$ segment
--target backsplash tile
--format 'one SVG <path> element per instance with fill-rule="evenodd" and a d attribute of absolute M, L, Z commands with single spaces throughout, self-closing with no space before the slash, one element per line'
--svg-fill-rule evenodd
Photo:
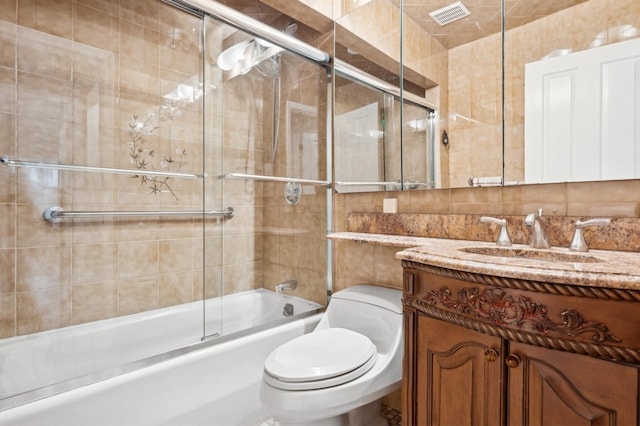
<path fill-rule="evenodd" d="M 403 214 L 361 213 L 353 212 L 348 214 L 347 223 L 347 232 L 354 232 L 383 234 L 494 242 L 499 230 L 498 226 L 479 222 L 482 214 Z M 589 247 L 593 249 L 628 251 L 640 251 L 640 218 L 613 218 L 610 226 L 584 227 L 583 233 Z M 586 220 L 594 217 L 542 216 L 553 247 L 568 247 L 573 236 L 576 220 Z M 509 235 L 514 244 L 528 244 L 529 232 L 524 225 L 524 215 L 514 216 L 497 215 L 497 217 L 507 219 Z"/>

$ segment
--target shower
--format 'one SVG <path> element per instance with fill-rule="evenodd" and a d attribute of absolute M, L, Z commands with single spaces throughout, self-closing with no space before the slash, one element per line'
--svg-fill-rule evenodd
<path fill-rule="evenodd" d="M 272 79 L 272 143 L 271 162 L 274 163 L 277 149 L 280 128 L 281 100 L 281 54 L 282 48 L 256 37 L 250 40 L 242 41 L 226 49 L 218 56 L 216 63 L 219 68 L 230 73 L 229 78 L 246 74 L 255 68 L 264 77 Z M 292 36 L 298 29 L 298 23 L 289 21 L 282 29 L 283 33 Z"/>

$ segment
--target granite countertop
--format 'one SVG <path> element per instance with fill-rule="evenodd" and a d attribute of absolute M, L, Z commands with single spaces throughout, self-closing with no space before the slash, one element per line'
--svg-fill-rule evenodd
<path fill-rule="evenodd" d="M 495 243 L 474 241 L 378 234 L 343 232 L 328 235 L 329 239 L 399 247 L 404 249 L 396 253 L 396 258 L 439 267 L 469 272 L 510 278 L 523 279 L 563 284 L 634 290 L 640 290 L 640 253 L 602 250 L 591 250 L 585 253 L 571 252 L 567 248 L 555 247 L 548 249 L 533 249 L 526 245 L 516 244 L 509 247 L 498 247 Z"/>

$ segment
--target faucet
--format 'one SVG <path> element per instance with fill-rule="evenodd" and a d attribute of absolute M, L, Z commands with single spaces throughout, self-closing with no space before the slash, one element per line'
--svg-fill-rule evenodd
<path fill-rule="evenodd" d="M 575 224 L 575 232 L 569 247 L 569 250 L 573 251 L 584 252 L 589 251 L 588 246 L 585 240 L 582 232 L 582 228 L 588 226 L 607 226 L 611 224 L 611 219 L 593 219 L 589 220 L 583 221 L 578 220 Z"/>
<path fill-rule="evenodd" d="M 480 222 L 485 223 L 492 223 L 497 224 L 501 226 L 496 242 L 497 246 L 511 246 L 512 244 L 507 228 L 507 219 L 501 219 L 485 216 L 480 217 Z"/>
<path fill-rule="evenodd" d="M 296 289 L 297 285 L 297 281 L 294 279 L 290 280 L 288 280 L 280 283 L 275 286 L 276 293 L 280 294 L 284 293 L 285 290 L 292 290 Z"/>
<path fill-rule="evenodd" d="M 550 248 L 551 246 L 544 224 L 541 218 L 542 214 L 542 209 L 538 209 L 538 213 L 531 213 L 527 215 L 524 221 L 525 226 L 531 229 L 531 236 L 529 241 L 529 245 L 533 248 Z"/>

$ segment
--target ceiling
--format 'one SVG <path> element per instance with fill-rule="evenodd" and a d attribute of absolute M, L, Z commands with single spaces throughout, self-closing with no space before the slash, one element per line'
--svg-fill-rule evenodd
<path fill-rule="evenodd" d="M 428 14 L 432 12 L 456 2 L 456 0 L 404 0 L 405 14 L 415 21 L 447 48 L 452 48 L 499 32 L 501 28 L 501 0 L 462 0 L 463 5 L 472 13 L 466 17 L 442 26 L 436 23 Z M 584 2 L 585 0 L 505 0 L 505 29 L 514 28 Z M 400 0 L 391 0 L 396 6 L 400 7 Z"/>
<path fill-rule="evenodd" d="M 458 0 L 403 0 L 406 16 L 410 17 L 447 48 L 452 48 L 499 32 L 501 28 L 501 0 L 462 0 L 463 5 L 471 12 L 471 15 L 440 27 L 428 14 L 456 2 Z M 514 28 L 584 2 L 588 0 L 505 0 L 505 25 L 506 29 Z M 233 8 L 262 22 L 276 26 L 282 18 L 282 13 L 258 0 L 217 0 Z M 400 0 L 391 0 L 396 6 L 400 8 Z"/>

